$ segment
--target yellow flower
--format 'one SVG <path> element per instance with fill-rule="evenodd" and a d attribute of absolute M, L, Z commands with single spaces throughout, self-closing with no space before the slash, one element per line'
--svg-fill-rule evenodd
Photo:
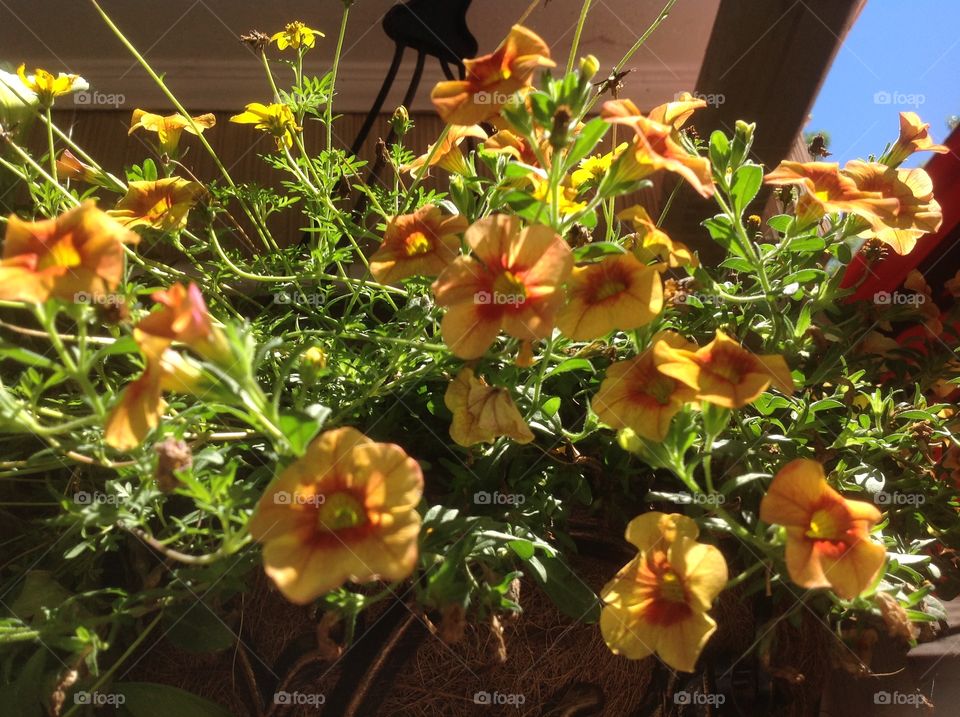
<path fill-rule="evenodd" d="M 578 189 L 588 182 L 601 180 L 609 171 L 614 161 L 630 144 L 622 143 L 613 151 L 603 155 L 594 155 L 581 161 L 578 168 L 571 174 L 571 183 L 573 187 Z"/>
<path fill-rule="evenodd" d="M 654 348 L 658 370 L 665 375 L 670 376 L 694 389 L 697 399 L 726 408 L 739 408 L 751 403 L 772 385 L 789 396 L 794 392 L 793 380 L 783 355 L 756 355 L 745 349 L 736 341 L 717 329 L 715 338 L 712 342 L 695 351 L 672 347 L 664 342 L 658 343 Z"/>
<path fill-rule="evenodd" d="M 883 163 L 895 168 L 913 154 L 920 151 L 929 151 L 942 154 L 949 152 L 949 148 L 943 145 L 934 144 L 929 132 L 929 123 L 924 123 L 915 112 L 900 112 L 900 133 L 897 141 L 883 159 Z"/>
<path fill-rule="evenodd" d="M 308 48 L 313 48 L 316 41 L 316 36 L 325 37 L 323 32 L 307 27 L 303 22 L 296 21 L 286 25 L 284 30 L 273 35 L 270 39 L 271 42 L 276 42 L 278 49 L 283 50 L 289 47 L 296 49 L 301 47 Z"/>
<path fill-rule="evenodd" d="M 646 261 L 655 258 L 662 262 L 658 267 L 661 271 L 682 266 L 699 267 L 699 259 L 685 244 L 673 240 L 659 228 L 642 206 L 635 205 L 618 214 L 618 218 L 631 223 L 636 233 L 634 239 L 626 244 L 639 258 Z"/>
<path fill-rule="evenodd" d="M 292 111 L 286 104 L 276 104 L 265 105 L 261 103 L 251 103 L 246 105 L 244 113 L 231 117 L 230 122 L 242 124 L 254 124 L 255 128 L 267 132 L 276 138 L 278 149 L 288 148 L 292 146 L 295 132 L 300 130 Z"/>
<path fill-rule="evenodd" d="M 309 445 L 305 455 L 282 471 L 261 498 L 249 524 L 250 534 L 263 545 L 264 570 L 288 600 L 303 605 L 349 581 L 361 583 L 381 579 L 393 582 L 408 577 L 415 569 L 418 553 L 417 542 L 421 521 L 416 509 L 422 495 L 423 479 L 420 466 L 397 445 L 376 443 L 353 428 L 341 428 L 323 433 Z"/>
<path fill-rule="evenodd" d="M 18 67 L 17 73 L 23 85 L 36 95 L 41 106 L 48 107 L 52 105 L 56 97 L 78 91 L 83 91 L 89 88 L 88 84 L 80 75 L 59 73 L 56 77 L 45 70 L 36 68 L 33 75 L 26 75 L 24 63 Z"/>
<path fill-rule="evenodd" d="M 146 112 L 140 108 L 133 111 L 129 135 L 139 128 L 157 133 L 161 151 L 169 155 L 173 155 L 177 148 L 183 131 L 197 135 L 207 129 L 214 127 L 216 123 L 215 115 L 209 113 L 190 118 L 177 114 L 165 116 Z"/>
<path fill-rule="evenodd" d="M 14 214 L 8 218 L 0 268 L 0 300 L 42 303 L 52 297 L 71 302 L 97 299 L 114 291 L 122 280 L 124 263 L 123 243 L 135 244 L 140 238 L 95 206 L 92 200 L 53 219 L 25 223 Z"/>
<path fill-rule="evenodd" d="M 189 211 L 195 204 L 198 198 L 205 190 L 201 184 L 178 177 L 173 177 L 154 181 L 134 181 L 129 183 L 127 192 L 114 209 L 107 213 L 126 227 L 147 226 L 164 231 L 182 230 L 186 225 Z"/>
<path fill-rule="evenodd" d="M 606 376 L 591 403 L 592 408 L 602 422 L 617 430 L 631 428 L 638 436 L 660 443 L 667 435 L 672 419 L 682 408 L 684 404 L 695 400 L 696 392 L 685 384 L 657 370 L 654 347 L 660 340 L 672 347 L 695 351 L 696 346 L 672 331 L 665 331 L 654 336 L 649 349 L 635 358 L 613 363 L 607 370 Z"/>
<path fill-rule="evenodd" d="M 696 523 L 685 515 L 650 512 L 634 518 L 627 527 L 626 539 L 638 548 L 639 552 L 602 590 L 601 597 L 605 604 L 601 613 L 600 628 L 605 641 L 612 652 L 633 659 L 641 659 L 655 653 L 666 664 L 676 670 L 692 672 L 703 648 L 716 629 L 716 623 L 707 613 L 727 581 L 728 572 L 724 556 L 715 546 L 695 542 L 699 532 Z"/>
<path fill-rule="evenodd" d="M 672 126 L 676 129 L 680 129 L 692 115 L 695 110 L 708 107 L 705 99 L 695 97 L 690 93 L 685 91 L 680 94 L 675 101 L 659 105 L 648 112 L 648 118 L 660 123 Z"/>
<path fill-rule="evenodd" d="M 434 145 L 429 146 L 426 153 L 416 158 L 410 163 L 400 167 L 400 172 L 408 172 L 415 176 L 429 160 L 429 167 L 438 166 L 453 174 L 467 175 L 471 172 L 460 146 L 466 138 L 471 137 L 483 140 L 487 139 L 487 134 L 480 126 L 451 126 L 438 146 Z"/>
<path fill-rule="evenodd" d="M 497 437 L 508 436 L 518 443 L 524 444 L 532 441 L 534 436 L 518 410 L 507 389 L 488 385 L 481 379 L 476 377 L 472 369 L 464 368 L 450 384 L 444 396 L 445 405 L 454 414 L 450 430 L 451 437 L 458 445 L 469 447 L 478 443 L 493 442 Z"/>
<path fill-rule="evenodd" d="M 560 186 L 558 194 L 558 209 L 561 216 L 566 216 L 580 212 L 587 206 L 586 202 L 576 201 L 577 190 L 568 186 Z M 531 174 L 530 179 L 533 184 L 533 198 L 552 206 L 555 198 L 550 190 L 550 182 L 537 174 Z"/>
<path fill-rule="evenodd" d="M 787 540 L 785 558 L 791 581 L 804 588 L 830 587 L 840 597 L 849 600 L 856 597 L 872 584 L 885 561 L 885 549 L 869 539 L 870 530 L 881 518 L 880 512 L 870 503 L 845 499 L 826 482 L 822 465 L 815 460 L 797 459 L 787 464 L 777 473 L 761 503 L 760 518 L 763 522 L 779 524 L 786 528 Z"/>
<path fill-rule="evenodd" d="M 573 268 L 568 286 L 568 300 L 557 316 L 557 326 L 570 340 L 581 341 L 600 338 L 615 330 L 631 330 L 646 325 L 658 315 L 662 308 L 662 284 L 656 268 L 642 264 L 633 254 L 627 253 L 607 257 L 595 263 Z"/>

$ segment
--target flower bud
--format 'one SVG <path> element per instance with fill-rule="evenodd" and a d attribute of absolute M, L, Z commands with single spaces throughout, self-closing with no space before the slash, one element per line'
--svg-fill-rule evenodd
<path fill-rule="evenodd" d="M 586 57 L 581 59 L 580 64 L 580 75 L 585 80 L 591 80 L 598 72 L 600 68 L 599 60 L 593 55 L 589 55 Z"/>

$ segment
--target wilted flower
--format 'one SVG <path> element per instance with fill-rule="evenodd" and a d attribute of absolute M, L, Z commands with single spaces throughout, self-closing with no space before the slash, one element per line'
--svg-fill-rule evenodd
<path fill-rule="evenodd" d="M 879 510 L 869 503 L 845 499 L 826 482 L 822 465 L 815 460 L 797 459 L 787 464 L 777 473 L 761 503 L 759 518 L 765 522 L 785 526 L 787 538 L 785 557 L 790 579 L 799 586 L 810 589 L 829 587 L 840 597 L 849 600 L 856 597 L 872 584 L 885 561 L 885 548 L 869 539 L 870 530 L 882 518 Z"/>
<path fill-rule="evenodd" d="M 502 330 L 519 339 L 531 341 L 546 337 L 552 330 L 554 318 L 563 301 L 562 287 L 572 268 L 572 254 L 566 242 L 547 226 L 535 225 L 522 229 L 518 217 L 505 215 L 492 215 L 479 220 L 466 231 L 465 240 L 474 254 L 459 257 L 445 269 L 432 286 L 438 305 L 448 308 L 441 325 L 444 340 L 455 355 L 467 359 L 481 357 Z"/>
<path fill-rule="evenodd" d="M 281 51 L 289 47 L 294 49 L 307 48 L 313 48 L 315 44 L 317 36 L 321 37 L 325 37 L 324 33 L 308 27 L 302 22 L 295 21 L 286 25 L 284 30 L 273 35 L 270 39 L 271 42 L 275 42 Z"/>
<path fill-rule="evenodd" d="M 557 316 L 557 327 L 570 339 L 580 341 L 600 338 L 615 330 L 631 330 L 646 325 L 658 315 L 662 308 L 662 286 L 657 268 L 642 264 L 631 252 L 607 257 L 595 263 L 574 267 L 568 286 L 568 300 Z"/>
<path fill-rule="evenodd" d="M 451 438 L 459 445 L 466 447 L 479 443 L 492 442 L 500 436 L 507 436 L 521 444 L 530 443 L 534 437 L 512 399 L 508 390 L 504 388 L 491 386 L 475 375 L 472 369 L 464 368 L 449 385 L 444 398 L 445 404 L 454 416 L 450 429 Z"/>
<path fill-rule="evenodd" d="M 173 231 L 183 229 L 186 225 L 189 212 L 196 203 L 197 198 L 206 191 L 200 183 L 177 177 L 173 177 L 154 181 L 133 181 L 129 183 L 127 193 L 108 214 L 127 227 L 147 226 L 164 231 Z"/>
<path fill-rule="evenodd" d="M 412 214 L 397 216 L 388 221 L 383 241 L 378 249 L 369 259 L 371 272 L 378 281 L 385 284 L 393 284 L 413 276 L 438 276 L 460 253 L 460 242 L 459 235 L 467 229 L 468 221 L 461 215 L 445 216 L 440 209 L 432 205 L 425 205 Z"/>
<path fill-rule="evenodd" d="M 115 290 L 122 279 L 124 260 L 123 243 L 135 244 L 139 238 L 95 206 L 93 200 L 52 219 L 26 223 L 13 214 L 8 219 L 0 269 L 0 300 L 42 303 L 53 297 L 69 302 L 83 301 L 105 296 Z"/>
<path fill-rule="evenodd" d="M 222 364 L 229 360 L 231 353 L 227 338 L 220 329 L 213 324 L 202 295 L 196 284 L 192 283 L 187 286 L 176 282 L 167 290 L 156 291 L 150 297 L 163 307 L 149 314 L 138 323 L 137 329 L 143 334 L 186 344 L 200 355 L 213 362 Z"/>
<path fill-rule="evenodd" d="M 728 571 L 723 555 L 715 546 L 695 542 L 700 530 L 692 519 L 682 515 L 651 512 L 635 517 L 626 528 L 626 539 L 638 548 L 640 554 L 618 572 L 603 589 L 600 596 L 605 605 L 601 613 L 600 626 L 605 642 L 614 653 L 634 660 L 655 654 L 672 669 L 692 672 L 703 648 L 716 629 L 716 623 L 707 613 L 727 581 Z"/>
<path fill-rule="evenodd" d="M 452 126 L 447 130 L 438 147 L 434 150 L 435 145 L 430 145 L 426 153 L 416 158 L 410 163 L 400 167 L 400 171 L 416 174 L 427 164 L 429 158 L 429 167 L 438 166 L 453 174 L 470 175 L 470 170 L 460 146 L 466 138 L 471 137 L 483 140 L 488 137 L 480 126 Z"/>
<path fill-rule="evenodd" d="M 631 428 L 638 436 L 660 443 L 667 435 L 672 419 L 682 408 L 684 404 L 695 400 L 696 392 L 684 383 L 657 370 L 653 346 L 662 341 L 671 347 L 695 351 L 697 346 L 672 331 L 665 331 L 654 336 L 649 349 L 634 358 L 614 363 L 607 369 L 606 377 L 591 402 L 591 407 L 601 421 L 614 429 Z"/>
<path fill-rule="evenodd" d="M 266 105 L 259 103 L 251 103 L 246 105 L 244 113 L 231 117 L 230 122 L 242 124 L 254 124 L 255 128 L 269 133 L 276 139 L 278 149 L 288 148 L 292 146 L 295 133 L 301 129 L 296 123 L 296 119 L 291 109 L 286 105 L 277 103 Z"/>
<path fill-rule="evenodd" d="M 415 568 L 418 553 L 417 542 L 421 520 L 416 508 L 422 494 L 423 478 L 420 466 L 397 445 L 374 442 L 353 428 L 342 428 L 323 433 L 309 445 L 305 455 L 284 469 L 265 491 L 249 524 L 250 534 L 263 545 L 264 570 L 288 600 L 302 605 L 348 582 L 367 582 L 380 579 L 394 581 L 408 577 Z"/>
<path fill-rule="evenodd" d="M 26 75 L 25 64 L 18 66 L 17 74 L 23 86 L 35 94 L 41 107 L 48 107 L 52 105 L 56 97 L 78 91 L 84 91 L 89 89 L 89 85 L 80 75 L 59 73 L 56 77 L 44 69 L 36 68 L 33 75 Z"/>
<path fill-rule="evenodd" d="M 183 131 L 196 135 L 200 134 L 206 129 L 214 127 L 216 123 L 216 116 L 209 113 L 190 118 L 177 114 L 163 116 L 147 112 L 141 109 L 136 109 L 133 113 L 128 135 L 140 128 L 152 132 L 156 132 L 161 150 L 166 154 L 170 155 L 174 154 L 178 146 Z"/>
<path fill-rule="evenodd" d="M 454 125 L 472 125 L 489 120 L 497 115 L 513 93 L 530 84 L 534 72 L 540 68 L 554 67 L 555 63 L 549 58 L 549 48 L 539 36 L 523 27 L 514 26 L 505 40 L 492 54 L 465 61 L 466 79 L 461 81 L 447 81 L 438 83 L 432 91 L 431 98 L 440 116 L 446 123 Z"/>
<path fill-rule="evenodd" d="M 715 340 L 696 351 L 673 347 L 664 342 L 658 343 L 654 348 L 657 367 L 660 372 L 674 378 L 695 390 L 697 399 L 726 408 L 739 408 L 751 403 L 772 385 L 785 394 L 791 395 L 794 390 L 793 380 L 783 355 L 756 355 L 745 349 L 736 341 L 717 329 Z"/>

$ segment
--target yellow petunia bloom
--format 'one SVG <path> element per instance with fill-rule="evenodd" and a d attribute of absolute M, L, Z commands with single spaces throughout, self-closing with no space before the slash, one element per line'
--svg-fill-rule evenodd
<path fill-rule="evenodd" d="M 251 103 L 246 105 L 244 113 L 230 117 L 231 122 L 242 124 L 254 124 L 255 128 L 269 133 L 276 139 L 278 149 L 288 148 L 292 146 L 294 138 L 294 133 L 301 130 L 292 111 L 287 105 L 274 103 L 269 105 L 265 105 L 261 103 Z"/>
<path fill-rule="evenodd" d="M 484 140 L 488 138 L 486 133 L 480 126 L 451 126 L 438 146 L 430 145 L 425 153 L 407 164 L 400 167 L 400 172 L 408 172 L 412 175 L 417 175 L 428 161 L 430 167 L 438 166 L 453 174 L 469 175 L 470 170 L 465 157 L 460 147 L 463 141 L 469 137 Z"/>
<path fill-rule="evenodd" d="M 885 562 L 885 548 L 869 539 L 870 530 L 881 518 L 881 512 L 870 503 L 845 499 L 827 483 L 822 466 L 818 461 L 798 459 L 787 464 L 777 473 L 761 503 L 760 519 L 765 522 L 785 526 L 787 537 L 785 557 L 791 581 L 807 589 L 830 587 L 840 597 L 849 600 L 856 597 L 872 584 Z"/>
<path fill-rule="evenodd" d="M 438 276 L 460 253 L 460 235 L 468 228 L 468 221 L 461 215 L 444 215 L 440 209 L 432 205 L 425 205 L 412 214 L 393 217 L 388 221 L 382 244 L 369 259 L 370 271 L 379 283 L 395 284 L 404 279 L 416 276 Z"/>
<path fill-rule="evenodd" d="M 263 544 L 264 570 L 289 601 L 303 605 L 348 582 L 362 583 L 378 580 L 395 581 L 408 577 L 416 567 L 421 519 L 416 509 L 424 487 L 421 467 L 397 445 L 374 442 L 353 428 L 342 428 L 321 433 L 309 446 L 304 456 L 285 468 L 264 492 L 250 521 L 249 530 L 254 539 Z"/>
<path fill-rule="evenodd" d="M 36 68 L 33 75 L 26 75 L 25 64 L 21 64 L 17 70 L 17 75 L 24 86 L 36 95 L 39 103 L 43 107 L 48 107 L 52 105 L 56 97 L 78 91 L 83 91 L 89 89 L 88 83 L 80 75 L 59 73 L 56 77 L 44 69 Z"/>
<path fill-rule="evenodd" d="M 666 438 L 672 419 L 686 404 L 695 400 L 696 392 L 684 383 L 660 372 L 657 368 L 653 346 L 662 341 L 672 347 L 694 351 L 697 347 L 675 332 L 665 331 L 654 336 L 649 349 L 635 358 L 613 363 L 607 370 L 606 376 L 591 403 L 592 409 L 603 423 L 617 430 L 630 428 L 639 436 L 651 441 L 660 442 Z"/>
<path fill-rule="evenodd" d="M 201 133 L 206 129 L 214 127 L 216 123 L 216 116 L 209 113 L 190 118 L 177 114 L 163 116 L 147 112 L 141 109 L 136 109 L 133 113 L 128 135 L 139 129 L 157 133 L 161 151 L 169 155 L 173 155 L 178 147 L 182 132 L 186 132 L 196 135 Z"/>
<path fill-rule="evenodd" d="M 8 218 L 0 263 L 0 300 L 42 303 L 53 297 L 69 302 L 94 301 L 114 291 L 123 277 L 124 255 L 123 244 L 136 244 L 140 238 L 95 206 L 93 200 L 87 202 L 53 219 L 27 223 L 13 214 Z"/>
<path fill-rule="evenodd" d="M 656 225 L 645 208 L 639 205 L 635 205 L 617 214 L 619 219 L 631 223 L 636 233 L 633 239 L 625 244 L 642 260 L 658 259 L 660 263 L 658 268 L 662 271 L 683 266 L 694 268 L 699 267 L 699 261 L 696 255 L 682 242 L 672 240 L 666 233 Z"/>
<path fill-rule="evenodd" d="M 200 183 L 177 177 L 173 177 L 156 181 L 134 181 L 129 183 L 127 193 L 108 214 L 127 227 L 148 226 L 164 231 L 173 231 L 182 229 L 186 226 L 188 214 L 205 190 Z"/>
<path fill-rule="evenodd" d="M 295 21 L 286 25 L 284 30 L 275 34 L 270 37 L 270 41 L 276 43 L 278 48 L 282 51 L 289 47 L 294 49 L 307 48 L 314 48 L 317 36 L 321 37 L 325 37 L 324 33 L 306 26 L 302 21 Z"/>
<path fill-rule="evenodd" d="M 450 429 L 451 438 L 459 445 L 469 447 L 478 443 L 489 443 L 501 436 L 506 436 L 521 444 L 531 443 L 534 436 L 505 388 L 491 386 L 475 375 L 472 369 L 464 367 L 450 384 L 445 394 L 444 403 L 454 416 Z"/>
<path fill-rule="evenodd" d="M 557 316 L 557 326 L 571 340 L 582 341 L 600 338 L 615 330 L 631 330 L 649 324 L 662 310 L 662 285 L 657 268 L 641 263 L 631 252 L 607 257 L 595 263 L 573 268 L 568 285 L 568 300 Z"/>
<path fill-rule="evenodd" d="M 756 355 L 745 349 L 736 341 L 717 329 L 715 338 L 712 342 L 695 351 L 670 346 L 662 341 L 653 348 L 658 370 L 696 390 L 696 399 L 731 409 L 743 407 L 753 402 L 772 385 L 785 394 L 792 395 L 794 388 L 792 376 L 783 355 Z"/>
<path fill-rule="evenodd" d="M 698 658 L 707 642 L 716 630 L 716 623 L 707 613 L 728 580 L 727 565 L 721 552 L 714 546 L 696 542 L 700 530 L 693 520 L 683 515 L 649 512 L 634 518 L 626 528 L 626 539 L 638 548 L 639 553 L 603 589 L 600 596 L 605 605 L 601 613 L 600 626 L 603 637 L 611 651 L 631 659 L 640 659 L 655 654 L 671 668 L 692 673 Z"/>

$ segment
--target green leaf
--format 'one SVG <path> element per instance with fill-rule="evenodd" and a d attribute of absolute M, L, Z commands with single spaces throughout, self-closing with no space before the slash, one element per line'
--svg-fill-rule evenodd
<path fill-rule="evenodd" d="M 789 241 L 786 246 L 786 250 L 793 253 L 814 252 L 820 252 L 824 250 L 826 245 L 824 239 L 820 237 L 814 236 L 799 238 Z"/>
<path fill-rule="evenodd" d="M 179 648 L 194 653 L 214 652 L 229 648 L 235 644 L 236 640 L 233 632 L 217 615 L 214 608 L 200 602 L 195 602 L 188 605 L 171 607 L 164 614 L 164 622 L 167 630 L 166 637 Z"/>
<path fill-rule="evenodd" d="M 115 684 L 112 688 L 112 693 L 124 696 L 124 704 L 119 707 L 119 714 L 125 717 L 169 717 L 174 714 L 178 717 L 231 717 L 230 712 L 219 705 L 178 688 L 156 683 L 129 682 Z"/>
<path fill-rule="evenodd" d="M 571 358 L 565 360 L 548 370 L 545 375 L 545 379 L 555 375 L 575 371 L 584 371 L 590 373 L 595 373 L 595 369 L 589 360 L 580 358 Z"/>
<path fill-rule="evenodd" d="M 759 165 L 747 164 L 738 169 L 734 175 L 730 191 L 733 202 L 733 208 L 737 216 L 741 216 L 746 208 L 757 195 L 762 184 L 763 178 L 763 169 Z"/>
<path fill-rule="evenodd" d="M 603 119 L 598 117 L 592 120 L 582 127 L 576 139 L 568 153 L 565 166 L 568 170 L 590 154 L 610 128 L 610 124 Z"/>
<path fill-rule="evenodd" d="M 533 576 L 558 608 L 567 616 L 586 623 L 593 623 L 599 621 L 600 603 L 595 593 L 560 559 L 535 556 L 526 561 L 532 568 Z"/>
<path fill-rule="evenodd" d="M 783 284 L 797 283 L 801 284 L 817 280 L 826 277 L 826 272 L 821 270 L 808 268 L 799 270 L 788 275 L 782 279 Z"/>
<path fill-rule="evenodd" d="M 768 225 L 775 230 L 782 233 L 787 233 L 793 225 L 794 219 L 791 215 L 782 214 L 771 217 L 768 221 Z"/>
<path fill-rule="evenodd" d="M 318 405 L 309 407 L 302 413 L 288 413 L 280 416 L 279 427 L 289 441 L 296 455 L 303 455 L 311 440 L 318 434 L 330 412 L 327 408 Z"/>
<path fill-rule="evenodd" d="M 730 144 L 726 135 L 721 130 L 716 130 L 710 135 L 709 155 L 715 174 L 722 176 L 729 162 L 730 150 Z"/>
<path fill-rule="evenodd" d="M 9 358 L 23 364 L 40 368 L 53 368 L 56 366 L 55 362 L 44 356 L 20 347 L 10 346 L 0 347 L 0 358 Z"/>
<path fill-rule="evenodd" d="M 809 303 L 804 305 L 798 318 L 795 326 L 794 335 L 796 337 L 800 337 L 804 335 L 810 326 L 811 322 L 811 306 Z"/>
<path fill-rule="evenodd" d="M 535 546 L 531 541 L 523 539 L 516 539 L 508 542 L 507 544 L 515 554 L 525 561 L 531 559 L 535 553 Z"/>
<path fill-rule="evenodd" d="M 717 215 L 704 221 L 702 224 L 707 230 L 713 239 L 731 254 L 741 257 L 746 257 L 736 240 L 733 226 L 729 218 L 724 215 Z"/>

